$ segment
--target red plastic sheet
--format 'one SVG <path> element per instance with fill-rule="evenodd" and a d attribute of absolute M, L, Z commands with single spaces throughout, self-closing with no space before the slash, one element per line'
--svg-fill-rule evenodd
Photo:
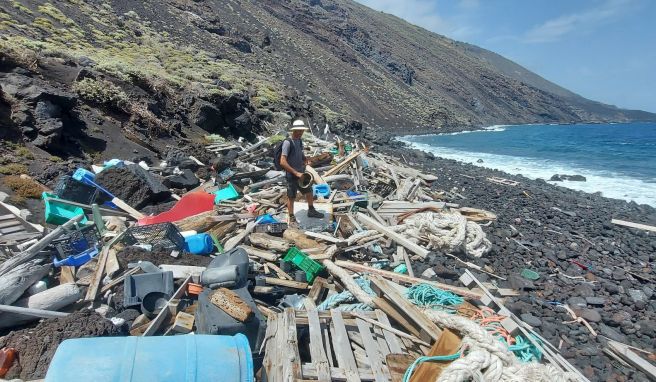
<path fill-rule="evenodd" d="M 174 222 L 204 212 L 212 210 L 214 207 L 214 201 L 215 195 L 203 192 L 193 192 L 185 195 L 178 201 L 174 207 L 167 211 L 154 216 L 142 218 L 138 220 L 138 225 L 145 225 L 168 222 Z"/>

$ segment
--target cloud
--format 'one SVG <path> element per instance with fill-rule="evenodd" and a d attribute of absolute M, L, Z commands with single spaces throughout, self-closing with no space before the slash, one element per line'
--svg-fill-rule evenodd
<path fill-rule="evenodd" d="M 530 29 L 524 36 L 523 41 L 531 43 L 540 43 L 557 41 L 571 33 L 578 32 L 588 32 L 599 26 L 616 19 L 627 7 L 631 5 L 631 0 L 609 0 L 599 6 L 581 12 L 564 15 L 558 17 L 547 21 Z"/>
<path fill-rule="evenodd" d="M 422 27 L 428 30 L 457 39 L 464 39 L 480 32 L 480 29 L 463 21 L 461 17 L 456 16 L 448 18 L 441 16 L 440 8 L 437 0 L 407 0 L 403 1 L 395 0 L 355 0 L 358 2 L 373 9 L 392 14 L 418 26 Z M 457 4 L 464 12 L 473 11 L 479 7 L 479 0 L 460 0 Z"/>

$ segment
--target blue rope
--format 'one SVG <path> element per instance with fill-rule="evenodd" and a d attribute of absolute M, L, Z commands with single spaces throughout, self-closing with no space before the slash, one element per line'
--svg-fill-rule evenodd
<path fill-rule="evenodd" d="M 344 291 L 343 292 L 334 294 L 325 299 L 317 308 L 319 310 L 329 310 L 338 306 L 344 303 L 355 302 L 356 300 L 350 291 Z M 354 278 L 354 282 L 366 293 L 375 297 L 375 293 L 370 286 L 370 281 L 362 277 Z M 370 309 L 364 309 L 365 304 L 356 303 L 354 307 L 343 309 L 339 309 L 344 311 L 361 310 L 372 310 Z"/>
<path fill-rule="evenodd" d="M 423 356 L 416 359 L 408 368 L 404 374 L 403 378 L 403 382 L 409 382 L 413 373 L 415 368 L 420 364 L 424 362 L 447 361 L 452 361 L 460 358 L 461 354 L 462 353 L 458 352 L 450 355 L 440 356 Z"/>
<path fill-rule="evenodd" d="M 443 290 L 428 284 L 417 284 L 408 289 L 406 294 L 409 300 L 416 305 L 426 307 L 436 308 L 439 307 L 459 305 L 465 302 L 463 298 L 454 294 L 451 292 Z M 452 310 L 446 309 L 448 311 Z"/>

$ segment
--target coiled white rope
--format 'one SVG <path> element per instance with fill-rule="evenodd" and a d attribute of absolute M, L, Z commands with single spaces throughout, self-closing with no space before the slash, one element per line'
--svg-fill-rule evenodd
<path fill-rule="evenodd" d="M 405 231 L 412 236 L 419 237 L 427 237 L 429 244 L 429 248 L 444 250 L 450 253 L 464 253 L 471 256 L 480 257 L 487 253 L 491 249 L 492 245 L 481 228 L 477 223 L 469 221 L 463 216 L 459 214 L 426 212 L 413 215 L 404 220 L 405 227 Z"/>
<path fill-rule="evenodd" d="M 516 382 L 559 382 L 578 381 L 577 376 L 573 373 L 564 372 L 550 365 L 541 364 L 536 362 L 526 363 L 521 363 L 504 343 L 500 341 L 475 322 L 464 317 L 430 309 L 424 309 L 426 316 L 438 325 L 458 331 L 462 337 L 462 349 L 466 349 L 465 356 L 454 361 L 444 369 L 438 378 L 437 382 L 483 381 L 490 382 L 505 381 Z"/>

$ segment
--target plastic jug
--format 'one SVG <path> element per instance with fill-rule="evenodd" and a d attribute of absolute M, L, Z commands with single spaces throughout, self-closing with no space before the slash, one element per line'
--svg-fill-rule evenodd
<path fill-rule="evenodd" d="M 233 336 L 211 335 L 188 335 L 145 337 L 104 337 L 69 339 L 60 344 L 50 364 L 45 378 L 45 382 L 74 381 L 112 382 L 143 381 L 176 382 L 180 381 L 193 382 L 217 381 L 228 382 L 250 382 L 254 380 L 253 362 L 248 340 L 242 333 Z"/>
<path fill-rule="evenodd" d="M 210 254 L 214 248 L 214 243 L 210 235 L 206 233 L 201 233 L 199 234 L 192 235 L 185 238 L 185 250 L 193 254 L 200 255 Z"/>

